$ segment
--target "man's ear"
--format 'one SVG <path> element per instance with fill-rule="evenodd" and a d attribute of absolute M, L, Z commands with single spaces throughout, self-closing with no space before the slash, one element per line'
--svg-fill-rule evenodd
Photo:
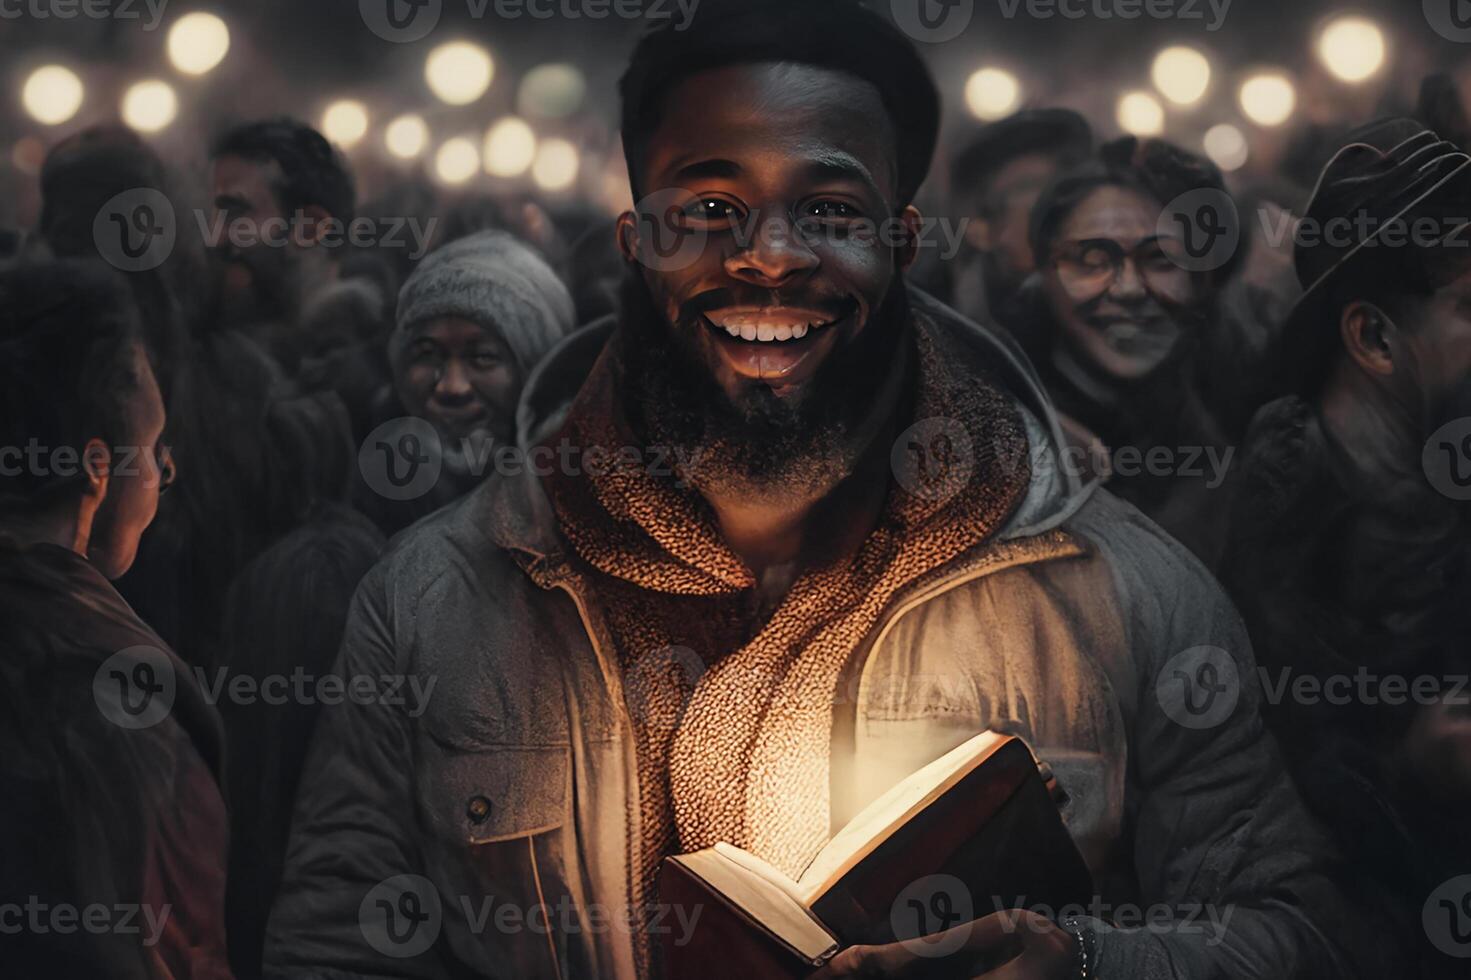
<path fill-rule="evenodd" d="M 1353 301 L 1342 309 L 1340 319 L 1340 336 L 1345 350 L 1351 359 L 1368 374 L 1384 377 L 1393 374 L 1395 367 L 1391 339 L 1397 328 L 1389 317 L 1374 304 L 1363 301 Z"/>
<path fill-rule="evenodd" d="M 302 220 L 295 232 L 296 242 L 299 246 L 305 247 L 319 244 L 327 234 L 332 215 L 320 205 L 310 205 L 301 210 Z"/>
<path fill-rule="evenodd" d="M 915 262 L 918 255 L 923 217 L 920 211 L 912 205 L 907 205 L 899 215 L 899 219 L 904 230 L 904 242 L 900 246 L 897 253 L 897 263 L 900 271 L 907 271 Z"/>
<path fill-rule="evenodd" d="M 638 253 L 638 217 L 634 211 L 625 211 L 618 216 L 615 227 L 615 233 L 618 250 L 626 262 L 633 263 L 637 261 Z"/>
<path fill-rule="evenodd" d="M 106 443 L 101 438 L 93 437 L 84 446 L 81 453 L 81 468 L 88 481 L 87 493 L 102 498 L 106 496 L 112 475 L 111 467 L 112 455 Z"/>

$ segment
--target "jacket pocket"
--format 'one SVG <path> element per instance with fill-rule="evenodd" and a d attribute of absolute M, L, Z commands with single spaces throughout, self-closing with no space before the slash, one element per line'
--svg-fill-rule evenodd
<path fill-rule="evenodd" d="M 425 784 L 421 798 L 428 810 L 426 816 L 434 831 L 448 841 L 477 845 L 529 837 L 563 827 L 570 817 L 570 746 L 499 746 L 469 751 L 445 747 L 431 742 L 427 745 L 420 771 Z"/>

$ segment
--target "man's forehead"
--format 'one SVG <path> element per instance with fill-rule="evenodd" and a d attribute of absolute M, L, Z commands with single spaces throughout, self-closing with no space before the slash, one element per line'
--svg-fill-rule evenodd
<path fill-rule="evenodd" d="M 705 160 L 727 160 L 746 170 L 792 167 L 836 171 L 845 168 L 864 170 L 881 190 L 891 190 L 894 182 L 894 140 L 886 109 L 874 86 L 844 72 L 793 63 L 763 63 L 716 68 L 692 75 L 674 87 L 663 103 L 659 126 L 648 146 L 648 173 L 670 178 L 689 164 Z"/>
<path fill-rule="evenodd" d="M 238 190 L 253 188 L 268 190 L 282 174 L 279 164 L 273 160 L 257 161 L 227 153 L 215 159 L 212 166 L 214 184 L 217 190 L 228 188 Z"/>

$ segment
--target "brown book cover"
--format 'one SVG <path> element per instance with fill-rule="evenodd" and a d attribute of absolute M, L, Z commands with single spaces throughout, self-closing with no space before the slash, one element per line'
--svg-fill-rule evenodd
<path fill-rule="evenodd" d="M 900 900 L 914 882 L 931 875 L 953 875 L 970 891 L 972 919 L 982 917 L 1023 898 L 1028 905 L 1085 904 L 1092 892 L 1091 877 L 1054 804 L 1030 750 L 1019 738 L 987 732 L 974 738 L 899 783 L 841 829 L 795 882 L 755 858 L 727 845 L 666 859 L 660 874 L 660 901 L 700 910 L 693 932 L 683 944 L 666 935 L 661 953 L 664 977 L 713 980 L 808 976 L 840 949 L 853 944 L 882 944 L 958 926 L 958 914 L 948 901 Z"/>

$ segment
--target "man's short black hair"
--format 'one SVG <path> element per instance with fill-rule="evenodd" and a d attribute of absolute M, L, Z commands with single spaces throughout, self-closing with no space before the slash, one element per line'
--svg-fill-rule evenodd
<path fill-rule="evenodd" d="M 1009 162 L 1030 155 L 1045 155 L 1054 159 L 1062 169 L 1070 169 L 1086 161 L 1093 152 L 1093 134 L 1087 121 L 1075 111 L 1059 108 L 1041 108 L 1021 111 L 980 128 L 957 154 L 951 168 L 951 186 L 955 193 L 970 193 L 988 181 Z"/>
<path fill-rule="evenodd" d="M 229 155 L 260 163 L 275 162 L 281 170 L 281 177 L 274 189 L 283 211 L 290 213 L 313 206 L 321 207 L 344 225 L 354 219 L 355 187 L 347 162 L 317 130 L 295 119 L 280 117 L 273 119 L 247 123 L 228 130 L 215 142 L 211 150 L 211 159 Z"/>
<path fill-rule="evenodd" d="M 23 262 L 0 267 L 0 453 L 0 511 L 40 509 L 81 490 L 86 478 L 79 473 L 80 458 L 57 459 L 52 452 L 63 447 L 79 455 L 89 438 L 103 438 L 113 446 L 124 445 L 134 434 L 125 431 L 127 409 L 142 383 L 137 356 L 141 343 L 130 289 L 122 277 L 95 260 L 52 260 Z M 42 465 L 33 465 L 25 454 L 34 440 Z"/>
<path fill-rule="evenodd" d="M 642 37 L 619 84 L 622 103 L 621 134 L 635 197 L 640 197 L 639 176 L 644 146 L 659 124 L 663 100 L 674 84 L 696 73 L 721 67 L 764 62 L 791 62 L 841 71 L 875 85 L 890 116 L 897 144 L 897 202 L 907 205 L 924 180 L 932 158 L 939 122 L 939 95 L 929 71 L 910 40 L 893 25 L 855 0 L 703 0 L 691 24 L 682 32 L 663 24 Z"/>

